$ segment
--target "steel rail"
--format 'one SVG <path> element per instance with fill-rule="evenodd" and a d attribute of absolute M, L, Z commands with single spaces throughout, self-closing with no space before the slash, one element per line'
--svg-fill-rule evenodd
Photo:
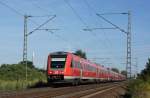
<path fill-rule="evenodd" d="M 118 83 L 106 83 L 102 84 L 94 84 L 88 85 L 72 86 L 67 87 L 53 88 L 46 88 L 46 89 L 44 88 L 30 90 L 23 92 L 18 93 L 16 92 L 12 94 L 10 93 L 5 94 L 7 95 L 1 95 L 0 93 L 0 98 L 67 98 L 67 96 L 70 96 L 69 98 L 71 98 L 71 96 L 75 96 L 80 95 L 85 96 L 83 95 L 87 94 L 85 95 L 93 93 L 100 90 L 109 88 L 114 85 L 118 85 Z"/>

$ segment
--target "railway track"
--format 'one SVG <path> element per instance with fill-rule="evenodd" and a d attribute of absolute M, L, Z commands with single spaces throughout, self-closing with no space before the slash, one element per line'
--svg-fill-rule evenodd
<path fill-rule="evenodd" d="M 37 89 L 33 90 L 35 89 L 25 91 L 9 93 L 5 94 L 1 94 L 0 97 L 1 98 L 92 98 L 92 96 L 93 96 L 100 93 L 106 92 L 106 91 L 114 89 L 119 86 L 124 85 L 124 81 L 123 83 L 119 82 L 121 83 L 112 83 L 96 84 L 85 85 L 75 86 L 66 87 L 52 88 L 45 88 Z"/>
<path fill-rule="evenodd" d="M 123 85 L 124 84 L 120 84 L 116 83 L 118 84 L 115 84 L 111 85 L 113 84 L 102 86 L 103 87 L 98 87 L 90 89 L 85 90 L 83 91 L 71 93 L 59 96 L 51 97 L 54 98 L 95 98 L 92 96 L 98 95 L 96 94 L 100 94 L 106 92 L 110 90 L 112 90 L 118 87 L 119 86 Z"/>

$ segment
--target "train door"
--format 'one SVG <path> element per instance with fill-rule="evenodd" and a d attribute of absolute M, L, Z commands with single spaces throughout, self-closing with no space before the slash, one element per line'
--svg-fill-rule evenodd
<path fill-rule="evenodd" d="M 83 75 L 83 65 L 81 61 L 80 62 L 80 79 L 82 79 Z"/>
<path fill-rule="evenodd" d="M 79 69 L 80 66 L 78 61 L 75 61 L 73 58 L 72 63 L 72 73 L 73 71 L 72 76 L 73 74 L 74 78 L 79 78 L 80 76 L 80 67 Z"/>

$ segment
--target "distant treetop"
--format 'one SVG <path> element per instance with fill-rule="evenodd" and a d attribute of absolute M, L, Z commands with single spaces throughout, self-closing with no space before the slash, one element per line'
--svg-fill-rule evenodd
<path fill-rule="evenodd" d="M 82 58 L 87 59 L 86 54 L 85 52 L 80 49 L 78 50 L 76 50 L 74 54 L 81 57 Z"/>

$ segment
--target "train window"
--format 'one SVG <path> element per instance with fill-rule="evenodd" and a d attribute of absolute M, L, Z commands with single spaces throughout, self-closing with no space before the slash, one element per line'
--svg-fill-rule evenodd
<path fill-rule="evenodd" d="M 88 63 L 87 65 L 87 69 L 89 72 L 90 69 Z"/>
<path fill-rule="evenodd" d="M 79 68 L 80 65 L 79 62 L 75 61 L 73 63 L 73 67 L 75 68 Z"/>
<path fill-rule="evenodd" d="M 78 68 L 78 64 L 75 60 L 75 68 Z"/>
<path fill-rule="evenodd" d="M 87 69 L 89 72 L 89 65 L 87 63 Z"/>
<path fill-rule="evenodd" d="M 88 65 L 84 64 L 84 69 L 87 70 L 87 66 Z"/>
<path fill-rule="evenodd" d="M 87 70 L 87 67 L 85 63 L 84 65 L 84 69 Z"/>
<path fill-rule="evenodd" d="M 65 66 L 65 61 L 52 61 L 51 64 L 51 68 L 64 68 Z"/>
<path fill-rule="evenodd" d="M 92 66 L 89 65 L 89 66 L 90 69 L 88 70 L 92 71 Z"/>
<path fill-rule="evenodd" d="M 80 70 L 81 66 L 80 62 L 78 62 L 78 63 L 78 67 Z"/>
<path fill-rule="evenodd" d="M 77 64 L 76 65 L 76 61 L 73 61 L 73 67 L 76 68 Z"/>
<path fill-rule="evenodd" d="M 79 62 L 77 62 L 77 68 L 79 68 Z"/>
<path fill-rule="evenodd" d="M 51 68 L 58 68 L 56 69 L 60 68 L 64 68 L 65 66 L 66 58 L 51 58 Z"/>
<path fill-rule="evenodd" d="M 92 69 L 90 65 L 89 64 L 89 69 L 91 72 L 91 68 Z"/>
<path fill-rule="evenodd" d="M 72 59 L 71 64 L 71 68 L 73 68 L 74 62 Z"/>
<path fill-rule="evenodd" d="M 80 61 L 80 68 L 83 69 L 83 65 Z"/>
<path fill-rule="evenodd" d="M 88 66 L 89 69 L 87 70 L 94 72 L 95 72 L 95 68 L 93 66 L 89 65 Z"/>
<path fill-rule="evenodd" d="M 89 65 L 90 67 L 90 71 L 92 71 L 92 67 L 93 66 Z"/>

